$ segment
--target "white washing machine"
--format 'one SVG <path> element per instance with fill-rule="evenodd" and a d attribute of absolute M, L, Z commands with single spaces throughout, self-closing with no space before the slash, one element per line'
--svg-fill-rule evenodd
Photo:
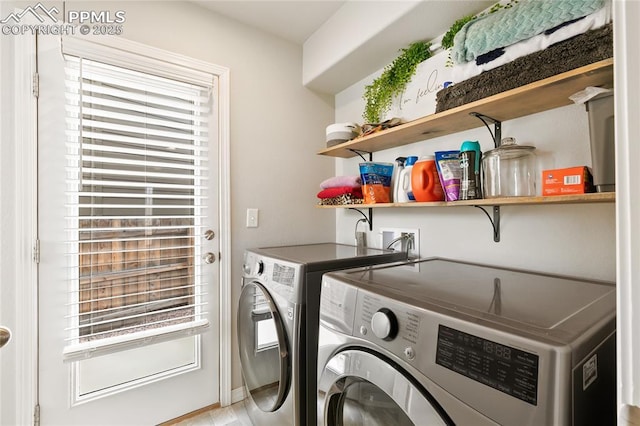
<path fill-rule="evenodd" d="M 325 274 L 322 286 L 318 363 L 318 425 L 512 425 L 516 426 L 579 425 L 614 425 L 616 421 L 615 284 L 440 259 L 427 259 L 410 263 L 413 267 L 384 266 Z"/>
<path fill-rule="evenodd" d="M 368 248 L 360 249 L 349 245 L 329 243 L 253 249 L 245 251 L 243 284 L 238 311 L 238 340 L 243 378 L 248 397 L 245 404 L 250 418 L 255 425 L 314 425 L 316 418 L 315 408 L 318 323 L 321 281 L 323 273 L 349 268 L 406 260 L 406 253 Z"/>

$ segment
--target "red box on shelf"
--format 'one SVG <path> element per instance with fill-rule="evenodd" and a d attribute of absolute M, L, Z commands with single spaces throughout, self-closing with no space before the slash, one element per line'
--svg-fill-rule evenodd
<path fill-rule="evenodd" d="M 560 195 L 581 194 L 594 192 L 593 182 L 591 173 L 586 165 L 561 169 L 544 170 L 542 173 L 542 196 L 548 196 Z"/>

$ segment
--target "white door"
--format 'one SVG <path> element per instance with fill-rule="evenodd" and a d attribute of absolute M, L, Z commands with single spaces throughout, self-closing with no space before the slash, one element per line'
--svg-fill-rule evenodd
<path fill-rule="evenodd" d="M 38 37 L 38 69 L 41 83 L 38 103 L 39 215 L 40 262 L 39 277 L 39 393 L 40 417 L 42 425 L 137 424 L 157 424 L 219 401 L 218 246 L 216 87 L 192 96 L 190 86 L 138 69 L 128 74 L 145 60 L 130 56 L 111 68 L 92 58 L 79 60 L 61 53 L 61 37 Z M 211 120 L 205 128 L 180 109 L 185 102 Z M 81 44 L 75 49 L 90 54 L 102 50 Z M 152 89 L 136 86 L 148 82 Z"/>

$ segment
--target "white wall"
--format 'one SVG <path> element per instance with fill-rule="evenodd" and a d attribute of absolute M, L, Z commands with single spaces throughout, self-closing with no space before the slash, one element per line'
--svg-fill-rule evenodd
<path fill-rule="evenodd" d="M 501 206 L 501 242 L 493 242 L 491 225 L 485 215 L 476 208 L 465 206 L 449 208 L 373 209 L 374 229 L 367 241 L 378 243 L 379 227 L 419 228 L 421 256 L 438 256 L 533 270 L 610 280 L 615 280 L 615 203 L 602 204 L 515 206 Z M 587 116 L 583 106 L 573 105 L 502 123 L 502 136 L 514 136 L 520 144 L 537 146 L 539 168 L 557 168 L 591 164 Z M 458 149 L 464 140 L 479 140 L 484 151 L 493 148 L 493 143 L 489 133 L 479 120 L 477 129 L 374 153 L 373 160 L 391 162 L 399 156 L 432 154 L 436 150 Z M 336 95 L 336 122 L 352 121 L 361 122 L 364 103 L 362 96 L 364 86 L 372 81 L 377 72 Z M 352 242 L 354 225 L 359 215 L 354 212 L 339 210 L 336 214 L 337 222 L 336 234 L 339 242 Z M 358 174 L 358 159 L 336 159 L 336 174 Z"/>

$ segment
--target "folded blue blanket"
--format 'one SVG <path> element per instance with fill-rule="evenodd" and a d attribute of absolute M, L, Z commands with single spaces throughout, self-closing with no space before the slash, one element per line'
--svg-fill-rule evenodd
<path fill-rule="evenodd" d="M 522 0 L 510 8 L 482 16 L 467 23 L 455 36 L 451 56 L 455 63 L 463 63 L 474 60 L 479 56 L 500 48 L 522 41 L 567 22 L 589 15 L 604 6 L 606 0 Z"/>

